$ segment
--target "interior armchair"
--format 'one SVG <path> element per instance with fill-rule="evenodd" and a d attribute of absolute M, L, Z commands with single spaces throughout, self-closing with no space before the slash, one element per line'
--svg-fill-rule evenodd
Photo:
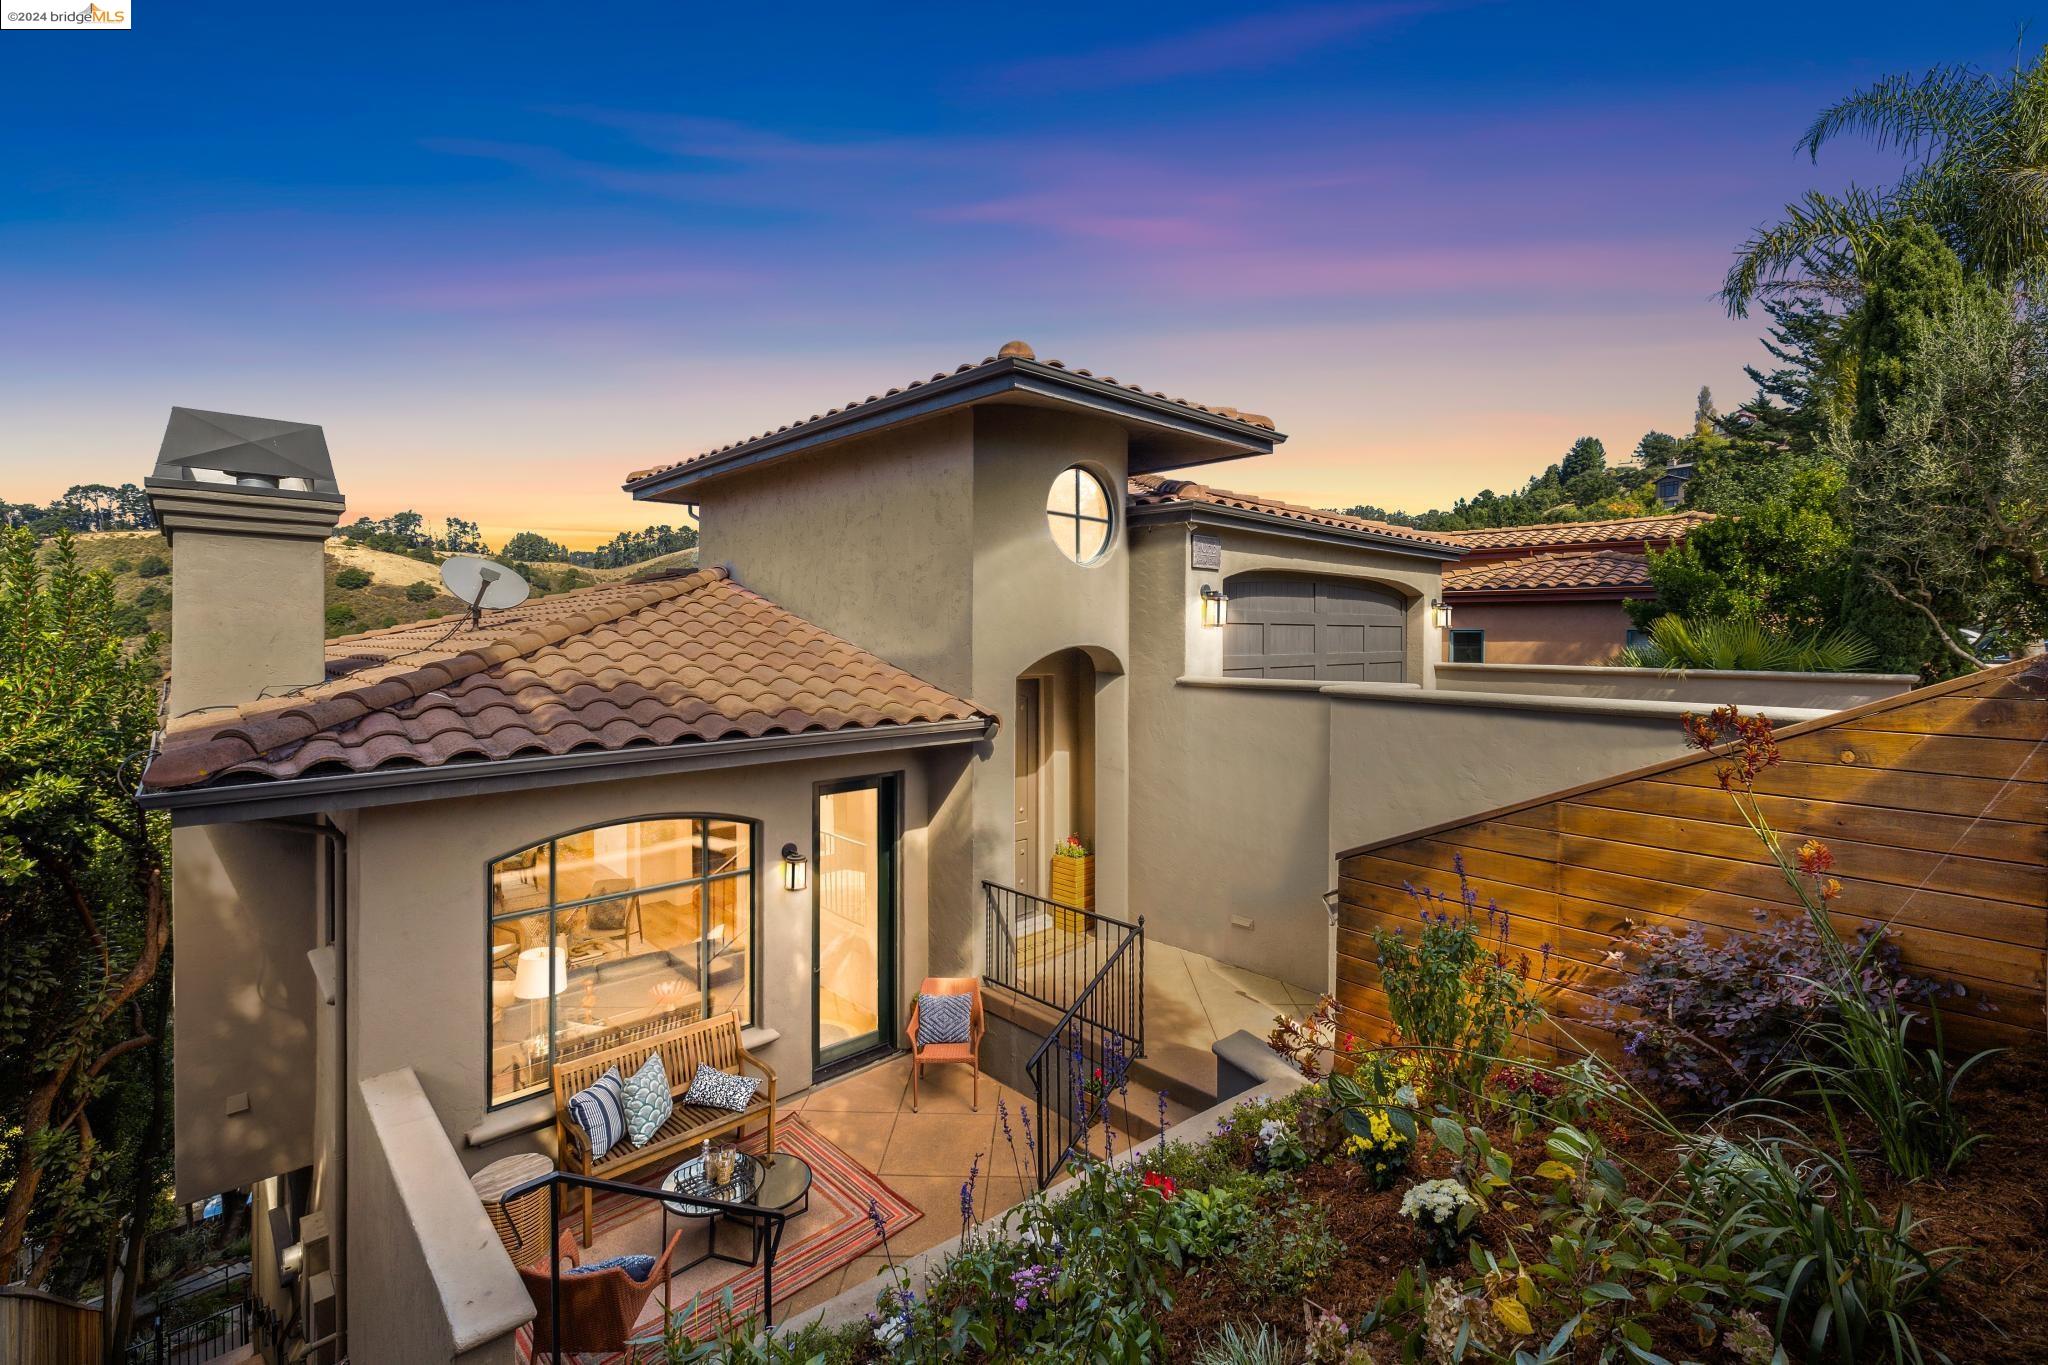
<path fill-rule="evenodd" d="M 619 899 L 599 900 L 576 911 L 576 936 L 583 939 L 596 939 L 616 943 L 620 956 L 631 956 L 636 935 L 643 947 L 646 942 L 640 894 L 625 895 L 633 885 L 628 879 L 599 879 L 591 886 L 594 897 L 619 897 Z"/>
<path fill-rule="evenodd" d="M 917 1111 L 919 1081 L 926 1064 L 967 1064 L 972 1072 L 972 1108 L 978 1112 L 979 1048 L 985 1033 L 985 1016 L 979 979 L 972 977 L 929 977 L 924 980 L 911 1004 L 906 1029 L 913 1060 L 911 1075 L 911 1094 L 913 1111 Z M 966 1042 L 920 1042 L 920 999 L 926 995 L 962 995 L 972 997 L 969 1036 Z"/>

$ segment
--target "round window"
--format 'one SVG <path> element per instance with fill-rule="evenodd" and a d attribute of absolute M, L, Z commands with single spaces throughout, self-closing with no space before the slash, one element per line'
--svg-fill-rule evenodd
<path fill-rule="evenodd" d="M 1105 485 L 1096 474 L 1078 465 L 1062 471 L 1054 480 L 1045 503 L 1048 528 L 1058 549 L 1077 564 L 1091 564 L 1103 557 L 1109 549 L 1114 527 L 1113 502 Z"/>

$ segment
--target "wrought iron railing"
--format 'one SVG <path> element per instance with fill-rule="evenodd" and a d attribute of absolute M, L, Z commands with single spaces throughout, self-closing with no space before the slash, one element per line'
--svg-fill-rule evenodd
<path fill-rule="evenodd" d="M 985 882 L 984 980 L 1061 1013 L 1026 1064 L 1035 1100 L 1034 1153 L 1040 1187 L 1051 1184 L 1124 1090 L 1131 1063 L 1145 1054 L 1143 917 L 1134 924 L 1068 906 L 1012 888 Z"/>
<path fill-rule="evenodd" d="M 681 1202 L 756 1223 L 762 1275 L 761 1326 L 774 1326 L 774 1267 L 789 1215 L 782 1210 L 720 1200 L 696 1193 L 684 1194 L 556 1170 L 509 1189 L 499 1199 L 508 1206 L 531 1193 L 546 1189 L 549 1203 L 548 1228 L 561 1229 L 564 1189 L 582 1189 L 643 1200 Z M 550 1255 L 547 1331 L 536 1329 L 531 1359 L 562 1363 L 573 1357 L 561 1350 L 561 1257 Z M 664 1301 L 664 1328 L 673 1305 Z M 639 1345 L 630 1345 L 637 1354 Z"/>
<path fill-rule="evenodd" d="M 223 1267 L 217 1280 L 211 1275 L 184 1285 L 179 1293 L 156 1301 L 147 1335 L 137 1334 L 129 1341 L 125 1358 L 128 1365 L 194 1365 L 250 1343 L 256 1322 L 255 1302 L 248 1296 L 249 1280 L 247 1269 Z M 179 1304 L 202 1295 L 240 1292 L 242 1297 L 200 1317 L 180 1322 Z"/>

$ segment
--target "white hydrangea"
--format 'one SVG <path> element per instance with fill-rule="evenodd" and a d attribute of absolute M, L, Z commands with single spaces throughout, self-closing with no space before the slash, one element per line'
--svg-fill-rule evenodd
<path fill-rule="evenodd" d="M 1269 1147 L 1286 1133 L 1287 1129 L 1284 1121 L 1278 1118 L 1268 1118 L 1261 1122 L 1259 1133 L 1260 1143 Z"/>
<path fill-rule="evenodd" d="M 1418 1222 L 1426 1221 L 1438 1225 L 1450 1223 L 1465 1209 L 1477 1207 L 1476 1201 L 1460 1182 L 1449 1179 L 1432 1179 L 1413 1186 L 1404 1194 L 1400 1208 L 1401 1215 Z"/>

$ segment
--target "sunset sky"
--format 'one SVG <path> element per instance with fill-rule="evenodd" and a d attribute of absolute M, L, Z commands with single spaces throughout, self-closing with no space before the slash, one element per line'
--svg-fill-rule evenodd
<path fill-rule="evenodd" d="M 79 481 L 140 481 L 173 403 L 323 423 L 352 516 L 401 509 L 480 520 L 493 543 L 528 528 L 580 547 L 675 514 L 632 504 L 621 476 L 990 354 L 1004 341 L 1172 393 L 1271 414 L 1291 439 L 1274 458 L 1214 472 L 1217 482 L 1311 503 L 1420 508 L 1521 481 L 1588 433 L 1622 456 L 1648 427 L 1682 432 L 1703 382 L 1729 407 L 1745 396 L 1758 325 L 1726 317 L 1713 296 L 1734 245 L 1804 188 L 1890 174 L 1893 163 L 1845 146 L 1814 167 L 1792 149 L 1820 105 L 1885 73 L 1943 62 L 2008 63 L 2028 11 L 2007 5 L 1330 3 L 1249 12 L 1208 6 L 241 6 L 137 0 L 132 32 L 0 34 L 0 499 L 43 501 Z"/>

